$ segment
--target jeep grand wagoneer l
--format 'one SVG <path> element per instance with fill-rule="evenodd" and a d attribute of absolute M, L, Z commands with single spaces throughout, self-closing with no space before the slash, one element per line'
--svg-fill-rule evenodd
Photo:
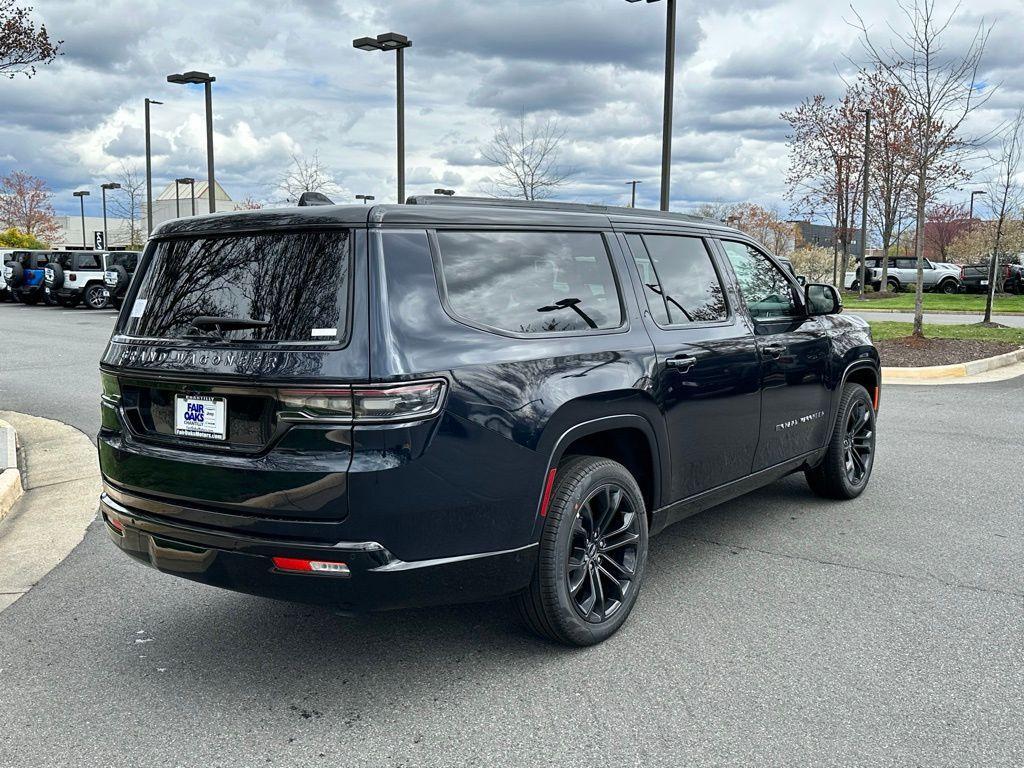
<path fill-rule="evenodd" d="M 525 620 L 539 633 L 571 645 L 599 642 L 623 624 L 641 591 L 650 536 L 673 522 L 794 472 L 804 472 L 813 490 L 827 499 L 851 499 L 863 491 L 871 475 L 880 381 L 878 358 L 865 321 L 842 314 L 837 291 L 819 283 L 803 286 L 757 243 L 736 230 L 694 217 L 628 209 L 425 197 L 400 206 L 317 206 L 183 218 L 162 224 L 149 242 L 102 360 L 102 512 L 113 541 L 128 554 L 167 573 L 255 595 L 330 604 L 351 612 L 512 596 Z"/>

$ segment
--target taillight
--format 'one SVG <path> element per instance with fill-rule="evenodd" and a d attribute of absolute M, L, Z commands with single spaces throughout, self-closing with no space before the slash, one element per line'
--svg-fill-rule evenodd
<path fill-rule="evenodd" d="M 960 279 L 965 281 L 966 277 L 966 271 L 965 267 L 961 267 L 960 272 Z"/>
<path fill-rule="evenodd" d="M 436 415 L 442 407 L 446 383 L 442 379 L 391 386 L 362 386 L 316 389 L 279 390 L 280 408 L 279 417 L 285 420 L 298 420 L 365 423 L 421 420 Z"/>
<path fill-rule="evenodd" d="M 1009 278 L 1011 274 L 1011 270 L 1009 266 L 1010 265 L 1003 265 L 1003 275 L 1004 279 Z"/>

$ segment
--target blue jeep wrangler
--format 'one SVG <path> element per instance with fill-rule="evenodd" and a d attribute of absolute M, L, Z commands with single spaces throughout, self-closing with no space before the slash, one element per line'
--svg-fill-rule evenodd
<path fill-rule="evenodd" d="M 11 252 L 3 267 L 3 276 L 13 298 L 26 304 L 33 305 L 46 298 L 45 289 L 45 267 L 58 253 L 47 250 L 16 250 Z"/>

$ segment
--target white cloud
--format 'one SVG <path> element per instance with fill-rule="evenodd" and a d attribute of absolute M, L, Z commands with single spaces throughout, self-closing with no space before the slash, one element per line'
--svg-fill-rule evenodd
<path fill-rule="evenodd" d="M 167 85 L 165 74 L 191 68 L 215 73 L 214 96 L 217 177 L 235 198 L 273 199 L 275 183 L 295 153 L 318 153 L 346 196 L 354 190 L 391 202 L 395 190 L 394 55 L 352 50 L 351 38 L 393 29 L 413 39 L 407 58 L 407 138 L 408 194 L 423 193 L 443 184 L 471 194 L 487 188 L 489 172 L 478 152 L 498 122 L 523 110 L 560 118 L 566 131 L 565 163 L 577 170 L 565 198 L 614 202 L 625 199 L 627 179 L 644 179 L 639 191 L 642 204 L 657 204 L 660 154 L 664 5 L 585 0 L 402 0 L 368 5 L 362 0 L 284 0 L 271 9 L 243 0 L 181 7 L 152 0 L 115 0 L 102 4 L 77 0 L 51 0 L 37 9 L 53 35 L 65 39 L 66 55 L 31 80 L 1 81 L 0 171 L 20 167 L 47 178 L 57 193 L 58 207 L 71 207 L 71 189 L 100 183 L 123 161 L 142 164 L 142 98 L 165 101 L 153 111 L 156 186 L 179 175 L 205 175 L 205 126 L 201 88 Z M 700 201 L 749 199 L 773 206 L 782 203 L 786 162 L 785 129 L 777 114 L 816 92 L 836 95 L 860 52 L 848 5 L 810 0 L 731 0 L 714 4 L 680 0 L 672 204 L 681 208 Z M 1002 88 L 971 124 L 980 133 L 1000 123 L 1024 98 L 1024 58 L 1014 37 L 1024 25 L 1024 8 L 1018 0 L 977 0 L 959 12 L 950 34 L 963 37 L 981 17 L 996 21 L 986 75 Z M 854 0 L 876 31 L 897 18 L 890 0 Z M 939 0 L 940 12 L 952 8 L 953 0 Z"/>

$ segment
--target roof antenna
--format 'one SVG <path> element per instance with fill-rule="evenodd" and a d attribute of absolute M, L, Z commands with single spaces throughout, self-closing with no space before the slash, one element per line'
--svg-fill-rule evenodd
<path fill-rule="evenodd" d="M 335 205 L 324 193 L 308 191 L 301 194 L 299 199 L 297 205 L 301 207 L 310 206 Z"/>

